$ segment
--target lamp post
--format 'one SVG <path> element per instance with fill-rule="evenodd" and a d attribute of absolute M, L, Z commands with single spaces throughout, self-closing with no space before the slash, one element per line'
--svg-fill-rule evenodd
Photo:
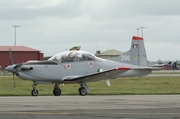
<path fill-rule="evenodd" d="M 141 29 L 142 35 L 142 39 L 143 37 L 143 29 L 148 27 L 139 27 Z"/>
<path fill-rule="evenodd" d="M 137 32 L 137 37 L 139 34 L 139 28 L 140 27 L 136 28 Z"/>
<path fill-rule="evenodd" d="M 19 26 L 15 25 L 17 26 L 11 26 L 15 28 L 15 33 L 14 42 L 15 47 L 16 45 L 16 27 L 21 27 Z"/>

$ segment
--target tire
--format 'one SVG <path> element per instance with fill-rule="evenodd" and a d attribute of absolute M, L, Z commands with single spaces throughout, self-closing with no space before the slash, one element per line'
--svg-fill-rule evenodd
<path fill-rule="evenodd" d="M 81 96 L 85 96 L 87 93 L 86 89 L 84 87 L 80 87 L 82 88 L 79 88 L 79 93 Z"/>
<path fill-rule="evenodd" d="M 60 96 L 61 94 L 61 89 L 57 88 L 54 88 L 53 92 L 54 96 Z"/>
<path fill-rule="evenodd" d="M 31 95 L 34 96 L 38 96 L 38 90 L 34 89 L 31 91 Z"/>

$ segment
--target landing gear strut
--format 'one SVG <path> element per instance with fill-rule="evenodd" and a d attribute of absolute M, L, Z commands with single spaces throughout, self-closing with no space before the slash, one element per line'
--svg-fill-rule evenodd
<path fill-rule="evenodd" d="M 32 84 L 33 90 L 31 91 L 31 95 L 34 96 L 38 96 L 38 90 L 36 88 L 37 84 L 34 82 L 33 86 Z"/>
<path fill-rule="evenodd" d="M 53 91 L 54 96 L 60 96 L 61 94 L 61 90 L 58 83 L 55 83 Z"/>

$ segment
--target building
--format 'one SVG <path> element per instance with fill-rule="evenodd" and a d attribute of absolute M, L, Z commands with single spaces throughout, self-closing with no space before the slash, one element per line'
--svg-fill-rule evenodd
<path fill-rule="evenodd" d="M 43 53 L 42 53 L 38 50 L 24 46 L 0 46 L 0 61 L 1 69 L 3 69 L 8 65 L 10 65 L 10 60 L 9 49 L 11 49 L 13 58 L 13 62 L 14 64 L 18 63 L 22 63 L 27 61 L 30 60 L 43 60 Z"/>
<path fill-rule="evenodd" d="M 97 51 L 95 55 L 95 56 L 106 59 L 109 58 L 117 57 L 125 52 L 121 52 L 114 49 L 110 49 L 112 50 L 108 50 L 101 53 L 100 51 Z"/>

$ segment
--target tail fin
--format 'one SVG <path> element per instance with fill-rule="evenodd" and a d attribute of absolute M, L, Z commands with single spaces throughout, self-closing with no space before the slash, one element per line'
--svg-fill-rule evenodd
<path fill-rule="evenodd" d="M 167 66 L 171 67 L 171 63 L 173 62 L 169 61 L 167 64 Z"/>
<path fill-rule="evenodd" d="M 147 66 L 147 61 L 146 52 L 144 44 L 144 39 L 142 37 L 134 36 L 132 37 L 132 41 L 131 45 L 130 50 L 121 55 L 116 58 L 112 58 L 112 60 L 113 60 L 126 63 L 136 65 L 143 66 Z"/>
<path fill-rule="evenodd" d="M 178 68 L 177 64 L 177 60 L 176 62 L 174 62 L 171 66 L 173 69 Z"/>

